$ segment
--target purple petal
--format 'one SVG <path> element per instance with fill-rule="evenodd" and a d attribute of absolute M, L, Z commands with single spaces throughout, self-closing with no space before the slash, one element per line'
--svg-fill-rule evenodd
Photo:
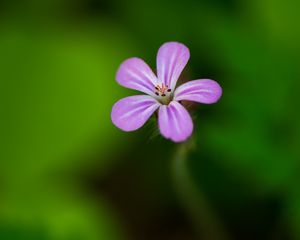
<path fill-rule="evenodd" d="M 192 134 L 193 128 L 193 123 L 191 118 L 189 114 L 185 108 L 182 105 L 175 101 L 172 101 L 168 106 L 166 105 L 162 105 L 159 110 L 159 120 L 158 118 L 160 131 L 165 138 L 170 139 L 175 142 L 179 142 L 184 141 Z"/>
<path fill-rule="evenodd" d="M 169 86 L 173 91 L 176 85 L 176 83 L 181 73 L 188 61 L 190 56 L 189 49 L 184 45 L 180 43 L 174 42 L 169 42 L 162 45 L 158 51 L 157 58 L 157 71 L 158 79 L 164 84 Z"/>
<path fill-rule="evenodd" d="M 123 86 L 132 89 L 140 91 L 146 93 L 150 95 L 155 96 L 154 91 L 155 93 L 155 87 L 157 84 L 157 79 L 153 72 L 150 68 L 142 59 L 136 58 L 131 58 L 126 60 L 120 65 L 120 66 L 118 70 L 116 78 L 118 83 Z"/>
<path fill-rule="evenodd" d="M 190 81 L 184 84 L 183 84 L 176 89 L 174 93 L 174 100 L 178 101 L 183 100 L 193 101 L 206 104 L 210 104 L 214 103 L 218 101 L 222 94 L 222 89 L 218 83 L 212 80 L 207 79 L 204 79 L 200 80 L 196 80 Z"/>
<path fill-rule="evenodd" d="M 115 103 L 112 109 L 111 117 L 113 124 L 124 131 L 132 131 L 136 130 L 142 126 L 149 118 L 153 113 L 160 105 L 155 99 L 150 96 L 144 95 L 135 95 L 137 96 L 132 96 L 124 98 Z"/>

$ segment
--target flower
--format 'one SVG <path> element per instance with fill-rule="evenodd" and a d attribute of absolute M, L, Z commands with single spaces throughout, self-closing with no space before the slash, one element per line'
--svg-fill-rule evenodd
<path fill-rule="evenodd" d="M 137 95 L 124 98 L 115 103 L 112 109 L 111 118 L 114 125 L 124 131 L 133 131 L 138 129 L 143 126 L 153 113 L 158 109 L 158 123 L 161 134 L 166 138 L 176 142 L 180 142 L 184 141 L 192 134 L 193 128 L 193 122 L 187 110 L 179 103 L 183 100 L 197 102 L 205 104 L 211 104 L 217 102 L 222 94 L 222 89 L 218 83 L 209 79 L 192 80 L 176 88 L 176 84 L 179 77 L 190 57 L 189 49 L 183 44 L 176 42 L 167 42 L 160 47 L 157 54 L 157 77 L 147 64 L 141 58 L 129 58 L 122 63 L 119 68 L 116 77 L 117 82 L 124 87 L 140 91 L 148 95 Z"/>

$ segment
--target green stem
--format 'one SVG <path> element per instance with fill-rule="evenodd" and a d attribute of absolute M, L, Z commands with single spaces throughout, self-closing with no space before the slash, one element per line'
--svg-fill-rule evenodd
<path fill-rule="evenodd" d="M 196 186 L 187 168 L 187 154 L 191 147 L 189 142 L 179 146 L 172 163 L 173 165 L 173 175 L 175 183 L 176 190 L 183 205 L 195 228 L 201 239 L 210 240 L 228 240 L 230 239 L 219 219 L 216 215 L 205 196 L 197 184 Z"/>

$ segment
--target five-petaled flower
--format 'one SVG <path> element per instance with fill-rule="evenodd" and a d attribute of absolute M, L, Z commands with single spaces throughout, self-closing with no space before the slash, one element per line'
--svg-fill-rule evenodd
<path fill-rule="evenodd" d="M 185 141 L 192 133 L 193 129 L 193 123 L 188 111 L 179 103 L 183 100 L 197 102 L 205 104 L 212 104 L 219 100 L 222 94 L 222 90 L 218 83 L 210 79 L 193 80 L 183 84 L 176 89 L 176 84 L 179 77 L 190 57 L 189 49 L 183 44 L 176 42 L 167 42 L 160 47 L 157 56 L 157 77 L 152 71 L 148 65 L 140 58 L 130 58 L 124 61 L 119 68 L 116 78 L 118 83 L 125 87 L 146 93 L 148 95 L 137 95 L 124 98 L 115 103 L 112 109 L 111 117 L 112 121 L 116 126 L 124 131 L 135 131 L 143 125 L 158 108 L 158 123 L 160 132 L 165 138 L 170 139 L 175 142 Z"/>

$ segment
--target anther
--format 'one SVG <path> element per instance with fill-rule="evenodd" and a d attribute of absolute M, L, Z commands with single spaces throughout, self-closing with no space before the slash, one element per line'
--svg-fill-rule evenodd
<path fill-rule="evenodd" d="M 163 94 L 161 96 L 163 97 L 167 95 Z"/>
<path fill-rule="evenodd" d="M 167 92 L 171 92 L 171 89 L 168 89 Z"/>
<path fill-rule="evenodd" d="M 154 93 L 158 96 L 159 96 L 159 93 L 157 92 Z"/>
<path fill-rule="evenodd" d="M 156 86 L 155 89 L 158 90 L 160 89 Z"/>

